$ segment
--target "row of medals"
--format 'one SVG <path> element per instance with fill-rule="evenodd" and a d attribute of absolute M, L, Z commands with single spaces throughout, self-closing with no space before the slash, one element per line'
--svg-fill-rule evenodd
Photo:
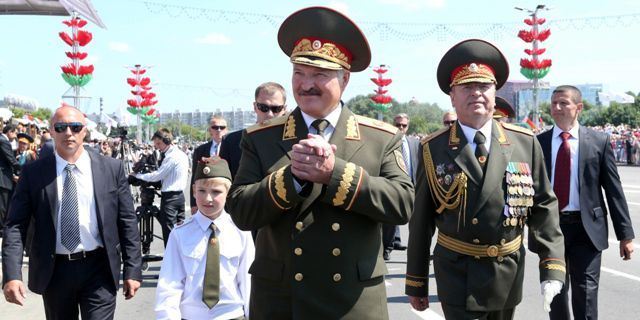
<path fill-rule="evenodd" d="M 533 206 L 533 198 L 534 194 L 533 181 L 528 170 L 528 164 L 522 163 L 515 170 L 515 166 L 512 162 L 509 169 L 514 169 L 508 171 L 506 175 L 507 189 L 507 205 L 504 214 L 506 218 L 503 222 L 503 227 L 513 227 L 518 226 L 522 227 L 526 221 L 528 209 L 529 207 Z"/>

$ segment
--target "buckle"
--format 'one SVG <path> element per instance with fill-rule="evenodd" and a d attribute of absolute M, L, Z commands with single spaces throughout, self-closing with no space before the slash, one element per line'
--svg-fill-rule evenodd
<path fill-rule="evenodd" d="M 492 245 L 488 247 L 486 251 L 488 256 L 491 257 L 497 257 L 499 252 L 499 250 L 497 246 L 496 245 Z"/>
<path fill-rule="evenodd" d="M 82 259 L 86 258 L 86 251 L 82 251 L 78 252 L 66 255 L 69 261 L 73 261 Z"/>

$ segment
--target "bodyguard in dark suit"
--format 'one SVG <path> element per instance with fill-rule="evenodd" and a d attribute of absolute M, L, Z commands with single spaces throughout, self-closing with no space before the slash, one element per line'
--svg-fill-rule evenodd
<path fill-rule="evenodd" d="M 199 146 L 195 149 L 192 155 L 192 171 L 197 167 L 197 163 L 203 159 L 201 158 L 208 158 L 219 154 L 222 140 L 227 132 L 227 123 L 225 119 L 220 116 L 213 116 L 210 120 L 209 128 L 208 130 L 211 136 L 211 141 L 210 141 Z M 190 187 L 190 199 L 191 213 L 194 214 L 197 210 L 195 199 L 193 195 L 193 191 Z M 191 176 L 191 186 L 195 182 L 193 173 Z"/>
<path fill-rule="evenodd" d="M 256 257 L 250 269 L 252 284 L 250 301 L 251 319 L 388 319 L 384 276 L 386 268 L 382 255 L 381 223 L 402 224 L 407 222 L 413 203 L 413 188 L 401 154 L 401 135 L 395 127 L 379 121 L 355 115 L 339 101 L 349 81 L 350 73 L 365 70 L 370 62 L 369 47 L 363 34 L 347 17 L 331 9 L 320 7 L 301 9 L 287 18 L 280 27 L 278 39 L 281 48 L 290 58 L 293 65 L 292 89 L 298 106 L 289 114 L 248 128 L 242 140 L 242 156 L 240 166 L 228 197 L 226 208 L 239 228 L 245 230 L 259 229 L 256 241 Z"/>
<path fill-rule="evenodd" d="M 540 243 L 539 258 L 540 281 L 547 309 L 553 296 L 560 291 L 565 277 L 564 251 L 561 232 L 558 223 L 557 204 L 545 172 L 542 150 L 531 131 L 493 120 L 496 90 L 504 84 L 508 76 L 508 64 L 501 52 L 489 42 L 473 39 L 458 43 L 444 55 L 438 67 L 438 82 L 442 91 L 449 95 L 458 117 L 456 124 L 430 135 L 422 141 L 416 184 L 416 202 L 410 222 L 406 282 L 406 293 L 413 308 L 421 311 L 429 307 L 428 295 L 429 257 L 432 237 L 438 227 L 438 236 L 433 255 L 433 264 L 439 299 L 446 319 L 512 319 L 515 308 L 521 300 L 525 265 L 525 249 L 522 245 L 525 224 L 529 229 L 529 233 Z"/>
<path fill-rule="evenodd" d="M 575 319 L 597 319 L 598 311 L 597 301 L 602 251 L 608 248 L 608 239 L 607 212 L 610 216 L 619 244 L 620 255 L 625 261 L 631 258 L 634 234 L 626 201 L 618 173 L 613 152 L 608 135 L 579 125 L 577 119 L 583 107 L 581 91 L 574 86 L 559 86 L 554 90 L 551 100 L 551 114 L 555 122 L 554 128 L 537 136 L 544 153 L 547 172 L 559 201 L 560 217 L 560 224 L 565 240 L 565 257 L 568 268 L 566 284 L 561 293 L 552 301 L 550 318 L 554 320 L 570 319 L 570 304 Z M 568 300 L 569 282 L 571 286 L 571 305 Z M 605 192 L 606 204 L 602 192 L 602 188 Z"/>
<path fill-rule="evenodd" d="M 257 87 L 255 91 L 254 111 L 256 114 L 256 123 L 260 124 L 270 119 L 284 115 L 286 112 L 286 93 L 284 87 L 278 83 L 272 82 L 266 82 Z M 222 141 L 219 156 L 228 162 L 232 177 L 234 178 L 238 169 L 242 152 L 240 146 L 241 138 L 245 130 L 238 130 L 226 135 Z"/>
<path fill-rule="evenodd" d="M 14 185 L 20 170 L 20 166 L 16 159 L 15 155 L 12 149 L 10 141 L 16 139 L 17 135 L 16 130 L 16 126 L 12 124 L 8 124 L 3 127 L 3 132 L 0 136 L 0 168 L 1 172 L 0 177 L 0 236 L 2 236 L 4 224 L 9 206 L 10 198 L 14 188 Z"/>
<path fill-rule="evenodd" d="M 405 113 L 401 113 L 396 115 L 393 120 L 394 124 L 403 135 L 401 148 L 406 167 L 411 174 L 412 183 L 415 183 L 415 175 L 417 170 L 419 146 L 419 141 L 415 138 L 406 135 L 410 122 L 409 116 Z M 383 227 L 383 232 L 384 260 L 389 260 L 391 251 L 394 250 L 406 250 L 406 246 L 402 244 L 399 225 L 389 225 L 385 224 Z"/>
<path fill-rule="evenodd" d="M 2 250 L 3 289 L 6 301 L 23 305 L 26 291 L 22 279 L 23 241 L 30 219 L 34 220 L 35 231 L 29 254 L 29 290 L 42 295 L 47 319 L 78 319 L 78 306 L 83 319 L 113 319 L 117 290 L 120 279 L 121 262 L 123 266 L 123 293 L 127 299 L 132 298 L 141 284 L 141 257 L 139 235 L 132 197 L 121 162 L 83 150 L 82 141 L 86 130 L 84 114 L 72 107 L 67 106 L 57 109 L 51 120 L 56 146 L 56 154 L 34 162 L 23 169 L 8 216 Z"/>

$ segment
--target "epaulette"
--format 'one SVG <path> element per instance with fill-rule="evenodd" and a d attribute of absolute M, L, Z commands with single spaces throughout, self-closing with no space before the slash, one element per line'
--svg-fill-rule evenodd
<path fill-rule="evenodd" d="M 420 142 L 423 145 L 430 141 L 436 137 L 442 134 L 450 129 L 450 127 L 444 127 L 422 138 Z"/>
<path fill-rule="evenodd" d="M 246 127 L 247 134 L 250 134 L 258 131 L 276 126 L 285 124 L 287 120 L 288 114 L 289 113 L 285 114 L 285 115 L 267 120 L 261 123 L 255 124 L 247 128 Z"/>
<path fill-rule="evenodd" d="M 504 128 L 511 131 L 515 131 L 532 136 L 535 134 L 529 129 L 527 129 L 523 127 L 507 123 L 501 123 L 503 127 Z"/>
<path fill-rule="evenodd" d="M 356 115 L 357 120 L 358 124 L 377 129 L 388 132 L 389 133 L 394 134 L 398 132 L 398 128 L 392 125 L 379 120 L 376 120 L 371 118 L 358 115 Z"/>
<path fill-rule="evenodd" d="M 180 228 L 184 226 L 189 224 L 190 223 L 195 220 L 191 216 L 190 218 L 175 224 L 174 228 Z"/>

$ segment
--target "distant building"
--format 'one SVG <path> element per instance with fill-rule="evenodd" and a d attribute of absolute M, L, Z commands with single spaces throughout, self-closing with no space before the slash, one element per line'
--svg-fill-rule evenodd
<path fill-rule="evenodd" d="M 509 101 L 515 109 L 517 120 L 519 121 L 526 117 L 533 107 L 533 83 L 530 81 L 507 81 L 503 87 L 497 91 L 497 95 L 502 97 Z M 603 91 L 602 84 L 580 84 L 575 86 L 581 90 L 584 100 L 593 105 L 602 105 L 597 93 Z M 540 87 L 538 91 L 538 105 L 545 103 L 549 103 L 551 98 L 552 93 L 556 86 L 550 86 L 549 82 L 540 81 Z"/>
<path fill-rule="evenodd" d="M 181 112 L 180 110 L 176 110 L 172 113 L 166 113 L 160 112 L 160 124 L 165 124 L 172 120 L 177 120 L 181 123 L 187 124 L 196 127 L 204 127 L 208 125 L 212 116 L 219 115 L 223 117 L 227 122 L 228 128 L 230 132 L 242 129 L 250 125 L 254 124 L 256 120 L 256 116 L 254 111 L 244 111 L 240 108 L 238 108 L 234 111 L 222 111 L 218 108 L 214 111 L 201 112 L 198 108 L 193 112 Z"/>

